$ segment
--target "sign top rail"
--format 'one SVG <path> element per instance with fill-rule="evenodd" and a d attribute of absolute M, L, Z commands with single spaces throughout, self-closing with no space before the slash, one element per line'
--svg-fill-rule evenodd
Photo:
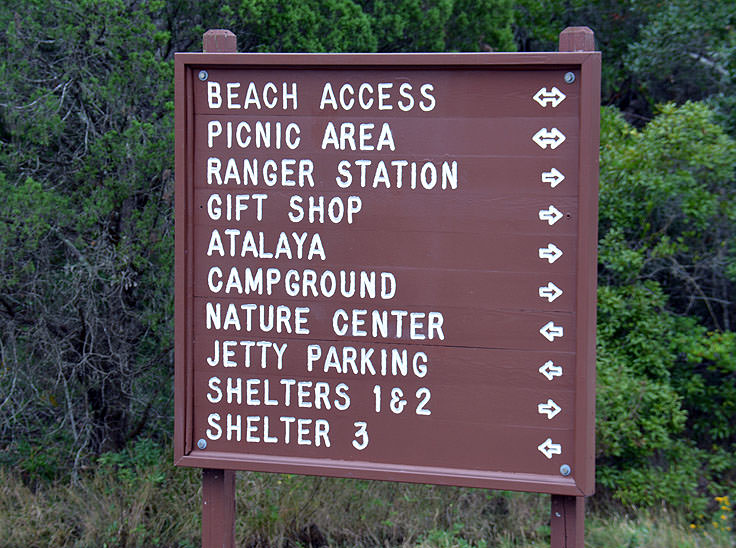
<path fill-rule="evenodd" d="M 460 53 L 219 53 L 175 53 L 176 61 L 187 65 L 196 64 L 253 66 L 264 65 L 295 65 L 314 66 L 325 65 L 325 68 L 333 66 L 388 67 L 422 67 L 441 66 L 448 69 L 453 66 L 464 67 L 512 66 L 519 65 L 525 68 L 547 68 L 551 70 L 557 65 L 581 65 L 592 59 L 600 59 L 600 52 L 530 52 L 510 53 L 506 52 Z"/>

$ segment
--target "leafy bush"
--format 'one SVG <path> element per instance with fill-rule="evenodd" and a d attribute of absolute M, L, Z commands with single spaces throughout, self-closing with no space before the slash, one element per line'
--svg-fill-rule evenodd
<path fill-rule="evenodd" d="M 124 447 L 127 441 L 170 414 L 171 317 L 172 235 L 173 182 L 172 62 L 165 58 L 168 35 L 156 27 L 153 15 L 164 3 L 84 2 L 4 2 L 0 10 L 2 65 L 0 95 L 0 192 L 3 198 L 0 208 L 0 349 L 3 365 L 0 375 L 0 449 L 20 458 L 31 474 L 45 476 L 81 468 L 88 455 Z M 56 440 L 55 460 L 41 470 L 39 456 L 49 454 L 50 440 Z"/>
<path fill-rule="evenodd" d="M 736 142 L 711 121 L 711 113 L 703 104 L 689 103 L 682 106 L 664 105 L 656 119 L 640 131 L 631 127 L 614 110 L 604 109 L 602 129 L 600 213 L 598 351 L 598 479 L 601 486 L 624 504 L 653 506 L 662 501 L 681 507 L 702 507 L 724 482 L 733 486 L 735 461 L 733 450 L 736 438 L 736 341 L 730 329 L 734 320 L 734 266 L 736 262 L 736 189 L 735 184 Z"/>

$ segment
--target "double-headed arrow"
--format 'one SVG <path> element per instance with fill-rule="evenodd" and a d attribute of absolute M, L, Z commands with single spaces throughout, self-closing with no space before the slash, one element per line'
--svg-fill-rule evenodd
<path fill-rule="evenodd" d="M 563 255 L 563 252 L 557 246 L 550 242 L 547 247 L 538 249 L 538 255 L 540 259 L 546 259 L 550 264 L 553 263 Z"/>
<path fill-rule="evenodd" d="M 539 331 L 546 339 L 552 342 L 558 337 L 562 338 L 564 334 L 564 330 L 562 326 L 555 326 L 552 320 L 542 327 Z"/>
<path fill-rule="evenodd" d="M 548 419 L 551 419 L 561 412 L 561 408 L 551 399 L 548 399 L 546 403 L 538 403 L 538 413 L 546 415 Z"/>
<path fill-rule="evenodd" d="M 546 172 L 542 172 L 541 179 L 543 183 L 549 183 L 553 189 L 564 180 L 565 176 L 560 171 L 553 167 L 550 171 Z"/>
<path fill-rule="evenodd" d="M 544 210 L 539 210 L 538 215 L 540 220 L 547 221 L 550 226 L 554 225 L 555 223 L 563 217 L 563 213 L 556 208 L 551 204 L 548 209 Z"/>
<path fill-rule="evenodd" d="M 547 130 L 547 128 L 543 128 L 536 133 L 532 138 L 541 148 L 546 149 L 548 145 L 551 149 L 555 149 L 566 140 L 566 136 L 558 129 L 554 127 L 550 130 Z"/>
<path fill-rule="evenodd" d="M 548 282 L 547 286 L 540 286 L 538 289 L 540 298 L 546 298 L 550 303 L 554 301 L 563 294 L 563 291 L 559 288 L 552 282 Z"/>
<path fill-rule="evenodd" d="M 567 97 L 558 88 L 554 87 L 548 92 L 545 86 L 534 95 L 533 99 L 543 107 L 546 107 L 549 103 L 554 109 Z"/>
<path fill-rule="evenodd" d="M 551 438 L 549 438 L 538 446 L 538 450 L 545 456 L 549 459 L 551 459 L 553 455 L 562 455 L 562 449 L 561 444 L 556 444 L 552 442 Z"/>
<path fill-rule="evenodd" d="M 539 372 L 545 376 L 550 382 L 556 377 L 563 375 L 563 368 L 560 366 L 556 366 L 553 361 L 549 360 L 539 368 Z"/>

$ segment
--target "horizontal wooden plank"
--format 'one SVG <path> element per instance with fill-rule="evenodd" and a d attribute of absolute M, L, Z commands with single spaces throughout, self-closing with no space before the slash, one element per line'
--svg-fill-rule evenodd
<path fill-rule="evenodd" d="M 198 115 L 195 119 L 194 138 L 195 146 L 209 157 L 218 157 L 226 163 L 229 158 L 249 158 L 265 152 L 289 152 L 289 157 L 308 157 L 325 151 L 346 159 L 390 160 L 419 156 L 424 160 L 462 159 L 479 156 L 502 156 L 508 158 L 531 155 L 554 159 L 574 157 L 579 136 L 577 120 L 574 116 L 534 118 L 528 117 L 468 118 L 399 118 L 392 120 L 373 115 L 360 119 L 349 119 L 297 116 L 278 119 L 258 117 L 245 119 L 231 116 L 219 121 L 222 134 L 208 138 L 208 124 L 214 117 Z M 256 138 L 256 121 L 271 122 L 269 147 L 258 148 Z M 549 145 L 540 146 L 533 137 L 542 130 L 552 132 L 554 127 L 559 131 L 550 137 Z M 296 148 L 289 149 L 285 143 L 288 123 L 297 124 L 290 138 Z M 237 123 L 242 121 L 249 125 L 243 126 L 241 140 L 247 147 L 239 147 L 236 139 Z M 277 150 L 276 123 L 281 124 L 281 145 Z M 227 122 L 233 123 L 232 145 L 227 138 Z M 361 124 L 365 125 L 364 138 L 361 142 Z M 342 138 L 346 131 L 353 139 Z"/>
<path fill-rule="evenodd" d="M 232 374 L 265 377 L 271 375 L 285 375 L 293 377 L 313 376 L 336 383 L 364 379 L 368 382 L 403 382 L 408 378 L 418 380 L 426 378 L 439 379 L 446 385 L 460 385 L 472 379 L 471 384 L 490 384 L 513 388 L 526 388 L 533 385 L 544 391 L 551 386 L 564 390 L 572 389 L 575 372 L 574 354 L 554 349 L 532 350 L 510 350 L 440 346 L 421 344 L 406 345 L 402 344 L 367 342 L 363 340 L 326 341 L 302 340 L 277 336 L 263 339 L 280 348 L 285 346 L 280 361 L 274 348 L 265 344 L 259 346 L 249 345 L 250 362 L 245 359 L 246 340 L 255 341 L 260 339 L 246 336 L 224 337 L 221 333 L 207 332 L 199 335 L 193 356 L 194 369 L 200 371 L 224 371 Z M 383 351 L 390 357 L 395 352 L 401 354 L 405 350 L 411 359 L 419 353 L 427 354 L 426 372 L 422 378 L 411 367 L 405 372 L 387 362 L 385 371 L 381 368 Z M 231 358 L 235 365 L 224 367 L 222 359 L 222 343 L 226 340 L 235 340 L 235 344 L 229 346 L 235 353 Z M 351 347 L 358 354 L 358 361 L 354 368 L 344 357 L 352 355 Z M 318 345 L 321 353 L 315 353 L 310 368 L 309 345 Z M 333 365 L 330 356 L 330 347 L 334 347 L 340 368 Z M 364 352 L 367 360 L 362 367 L 360 357 Z"/>
<path fill-rule="evenodd" d="M 492 422 L 475 422 L 431 420 L 432 416 L 407 419 L 388 415 L 360 416 L 353 413 L 346 413 L 335 417 L 315 412 L 290 412 L 286 415 L 275 412 L 231 412 L 231 424 L 236 425 L 239 413 L 241 440 L 237 441 L 237 430 L 231 430 L 231 440 L 227 440 L 227 411 L 222 410 L 218 424 L 222 430 L 220 439 L 211 439 L 219 434 L 208 420 L 212 408 L 195 404 L 193 429 L 195 436 L 203 436 L 207 441 L 208 450 L 219 452 L 231 452 L 246 456 L 250 454 L 268 454 L 286 457 L 325 458 L 348 461 L 353 460 L 390 464 L 397 467 L 420 463 L 425 466 L 482 470 L 503 470 L 508 473 L 559 474 L 560 465 L 572 457 L 573 430 L 550 427 L 523 427 L 519 425 L 502 425 Z M 560 449 L 560 453 L 548 457 L 538 448 L 548 440 Z M 368 439 L 365 449 L 358 450 L 352 442 L 365 443 L 365 438 L 356 434 L 360 427 L 355 422 L 364 422 Z M 247 442 L 247 416 L 260 417 L 251 420 L 252 438 L 259 438 L 259 442 Z M 327 421 L 320 426 L 328 431 L 317 446 L 317 420 Z M 267 435 L 278 440 L 272 444 L 264 441 Z M 289 422 L 290 443 L 286 443 L 286 430 Z M 300 436 L 298 419 L 302 419 L 302 435 Z M 267 415 L 269 425 L 266 433 L 264 419 Z M 207 429 L 215 436 L 207 436 Z M 325 445 L 328 438 L 331 446 Z"/>
<path fill-rule="evenodd" d="M 569 313 L 510 310 L 499 311 L 480 308 L 445 307 L 437 311 L 425 305 L 406 310 L 380 306 L 342 309 L 336 304 L 322 302 L 312 303 L 293 299 L 281 302 L 259 299 L 212 299 L 194 298 L 193 311 L 195 340 L 201 338 L 203 332 L 215 332 L 229 338 L 246 334 L 250 337 L 280 336 L 289 339 L 304 339 L 324 341 L 356 340 L 486 348 L 570 351 L 574 350 L 576 337 L 573 315 Z"/>
<path fill-rule="evenodd" d="M 245 227 L 252 230 L 290 231 L 320 230 L 324 227 L 338 228 L 349 233 L 373 228 L 388 231 L 410 230 L 427 232 L 445 229 L 457 233 L 478 233 L 493 237 L 517 234 L 537 234 L 542 235 L 575 234 L 577 229 L 577 202 L 574 197 L 556 195 L 548 190 L 534 194 L 517 192 L 505 194 L 465 190 L 454 194 L 440 193 L 381 193 L 364 190 L 356 193 L 340 191 L 325 192 L 283 189 L 241 189 L 212 187 L 196 189 L 194 196 L 194 222 L 196 226 L 224 229 Z"/>
<path fill-rule="evenodd" d="M 575 283 L 573 274 L 517 271 L 465 270 L 437 268 L 393 268 L 386 270 L 362 270 L 371 267 L 365 264 L 331 265 L 327 267 L 292 263 L 281 266 L 260 266 L 251 261 L 207 258 L 198 260 L 194 265 L 193 296 L 218 299 L 233 297 L 256 299 L 260 302 L 287 302 L 295 298 L 303 302 L 327 301 L 337 307 L 358 307 L 431 306 L 438 310 L 448 307 L 502 311 L 507 310 L 531 310 L 541 312 L 573 312 L 575 304 Z"/>
<path fill-rule="evenodd" d="M 363 264 L 382 269 L 401 267 L 410 268 L 440 268 L 466 270 L 494 270 L 512 272 L 525 271 L 553 275 L 559 273 L 573 273 L 576 266 L 575 237 L 570 235 L 546 236 L 525 234 L 498 238 L 485 234 L 456 233 L 450 227 L 440 227 L 436 230 L 423 232 L 406 229 L 398 231 L 367 230 L 350 232 L 331 227 L 320 228 L 318 232 L 305 230 L 285 232 L 283 237 L 273 231 L 249 230 L 232 227 L 239 233 L 224 233 L 195 226 L 192 256 L 208 260 L 212 257 L 237 259 L 242 266 L 281 266 L 286 265 L 324 267 L 333 264 Z"/>
<path fill-rule="evenodd" d="M 196 160 L 193 166 L 193 187 L 224 190 L 233 189 L 242 192 L 268 192 L 277 188 L 286 188 L 296 193 L 331 192 L 347 195 L 360 195 L 371 194 L 392 199 L 406 196 L 407 200 L 427 193 L 442 194 L 447 201 L 470 199 L 482 195 L 492 197 L 531 193 L 553 197 L 576 196 L 578 189 L 577 164 L 572 155 L 517 153 L 511 159 L 489 154 L 473 156 L 456 156 L 391 153 L 376 157 L 352 152 L 335 154 L 317 153 L 294 154 L 289 151 L 253 151 L 235 156 L 235 168 L 240 179 L 226 178 L 228 157 L 221 158 L 220 183 L 214 172 L 208 179 L 208 165 L 209 151 L 199 149 L 195 154 Z M 431 191 L 423 188 L 420 177 L 424 162 L 432 162 L 441 171 L 442 162 L 457 159 L 458 190 L 441 189 L 441 180 Z M 349 170 L 352 177 L 350 186 L 339 187 L 336 180 L 347 181 L 347 177 L 338 173 L 338 164 L 345 159 L 350 162 Z M 375 182 L 380 160 L 384 162 L 389 186 L 381 180 Z M 300 165 L 304 171 L 313 168 L 314 187 L 306 175 L 299 179 Z M 411 162 L 417 163 L 418 176 L 411 187 Z M 356 160 L 370 160 L 371 164 L 365 166 L 365 176 Z M 242 175 L 248 169 L 255 169 L 255 185 L 253 178 Z M 249 163 L 244 168 L 243 159 L 248 159 Z M 283 164 L 284 159 L 296 162 Z M 398 187 L 400 171 L 402 186 Z M 265 164 L 272 159 L 276 164 Z M 550 180 L 559 182 L 553 186 Z M 410 162 L 397 164 L 391 162 Z"/>
<path fill-rule="evenodd" d="M 450 116 L 463 118 L 488 117 L 508 115 L 549 116 L 551 111 L 562 116 L 575 114 L 579 99 L 578 83 L 568 84 L 563 79 L 569 67 L 544 70 L 517 70 L 510 79 L 507 71 L 489 69 L 441 70 L 400 68 L 375 70 L 322 70 L 312 67 L 308 69 L 250 68 L 242 70 L 210 67 L 206 81 L 197 80 L 194 84 L 194 112 L 219 115 L 267 113 L 277 115 L 293 115 L 293 84 L 297 84 L 297 107 L 299 114 L 314 115 L 345 114 L 360 115 L 364 110 L 362 105 L 371 105 L 371 111 L 389 117 L 423 117 Z M 553 97 L 554 86 L 566 97 L 553 108 L 551 100 L 543 106 L 532 98 L 539 90 L 545 89 L 545 96 Z M 216 95 L 208 102 L 209 83 L 219 84 L 222 105 L 218 108 L 211 108 Z M 335 100 L 334 105 L 326 93 L 324 107 L 320 110 L 326 82 L 330 84 Z M 230 87 L 231 103 L 239 105 L 240 109 L 228 109 L 227 83 L 240 85 Z M 434 98 L 435 106 L 430 110 L 424 110 L 432 105 L 430 96 Z M 429 83 L 433 89 L 421 88 Z M 379 110 L 379 100 L 384 108 Z M 241 109 L 246 103 L 249 109 Z"/>

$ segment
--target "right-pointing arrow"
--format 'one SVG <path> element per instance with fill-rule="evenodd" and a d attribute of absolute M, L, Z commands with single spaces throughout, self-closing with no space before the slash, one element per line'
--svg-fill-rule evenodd
<path fill-rule="evenodd" d="M 538 253 L 539 258 L 548 260 L 549 263 L 553 263 L 563 255 L 563 251 L 554 244 L 550 242 L 546 248 L 539 248 Z"/>
<path fill-rule="evenodd" d="M 563 214 L 556 208 L 551 204 L 548 209 L 545 210 L 543 209 L 538 212 L 539 220 L 546 220 L 550 226 L 554 225 L 555 223 L 563 217 Z"/>
<path fill-rule="evenodd" d="M 560 171 L 553 167 L 550 171 L 542 173 L 541 177 L 542 183 L 549 183 L 551 186 L 551 188 L 554 188 L 566 178 Z"/>
<path fill-rule="evenodd" d="M 563 337 L 564 330 L 562 326 L 555 326 L 552 320 L 542 327 L 539 331 L 545 338 L 551 342 L 553 342 L 556 337 Z"/>
<path fill-rule="evenodd" d="M 556 444 L 552 442 L 551 438 L 549 438 L 538 446 L 538 450 L 545 456 L 549 459 L 551 459 L 553 455 L 562 455 L 562 449 L 561 444 Z"/>
<path fill-rule="evenodd" d="M 548 399 L 546 403 L 538 403 L 538 413 L 546 415 L 548 419 L 551 419 L 561 412 L 561 408 L 551 399 Z"/>
<path fill-rule="evenodd" d="M 548 282 L 547 286 L 542 286 L 538 288 L 540 298 L 546 298 L 550 303 L 554 301 L 563 294 L 563 291 L 559 288 L 552 282 Z"/>

